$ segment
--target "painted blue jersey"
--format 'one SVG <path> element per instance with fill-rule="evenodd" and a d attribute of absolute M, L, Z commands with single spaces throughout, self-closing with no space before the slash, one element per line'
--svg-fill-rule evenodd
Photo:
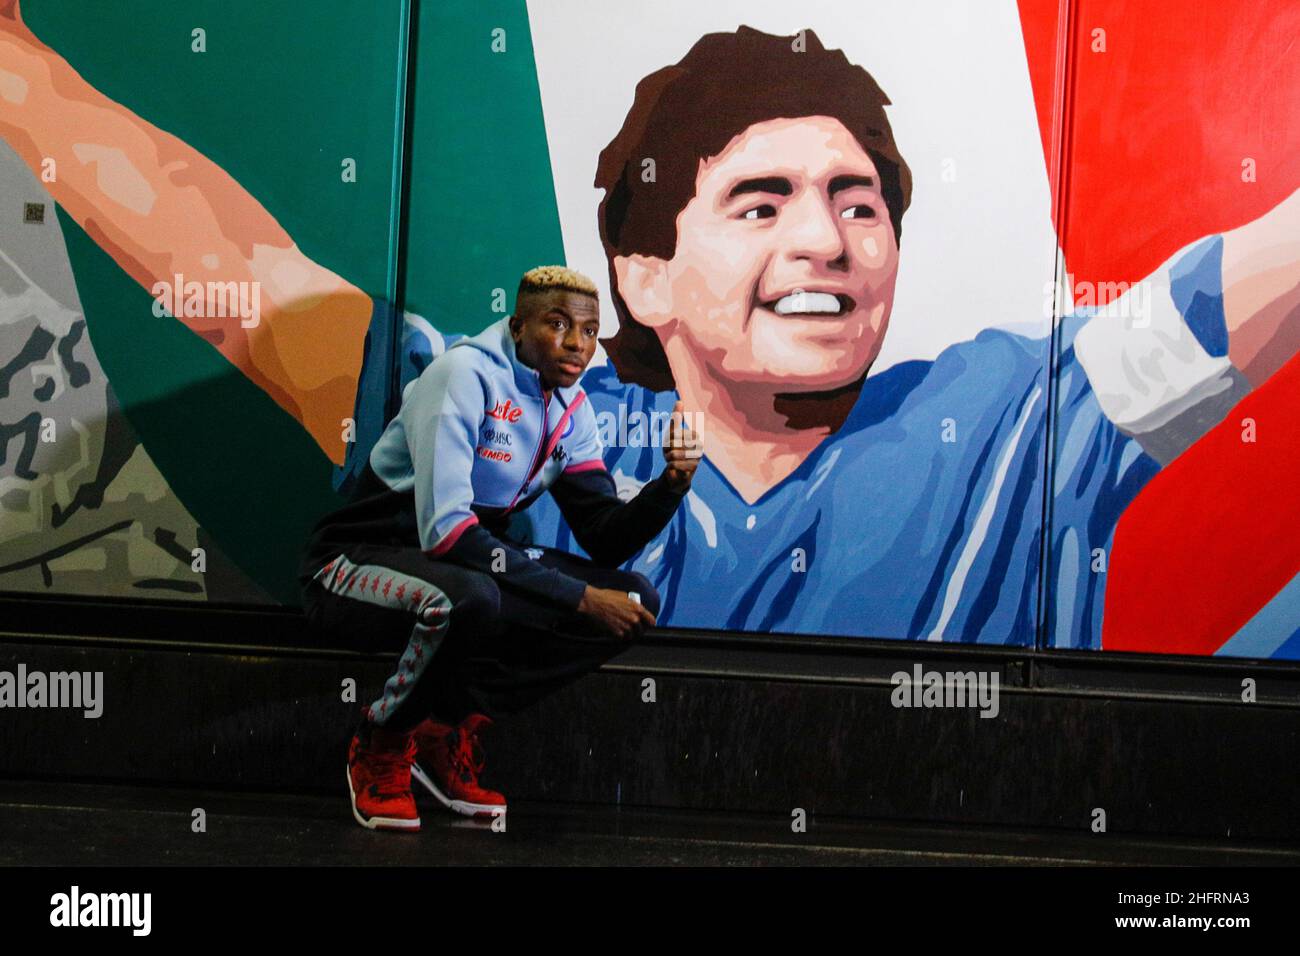
<path fill-rule="evenodd" d="M 932 361 L 909 361 L 867 377 L 848 419 L 789 476 L 748 504 L 705 456 L 684 505 L 658 536 L 624 566 L 647 575 L 662 595 L 660 625 L 697 628 L 1033 645 L 1041 613 L 1048 644 L 1098 648 L 1107 556 L 1117 519 L 1159 467 L 1210 428 L 1245 393 L 1244 379 L 1227 362 L 1221 296 L 1221 238 L 1211 237 L 1180 252 L 1141 285 L 1104 309 L 1073 312 L 1057 325 L 1057 362 L 1049 362 L 1052 340 L 991 329 L 946 349 Z M 607 365 L 589 372 L 582 381 L 600 428 L 606 463 L 622 495 L 633 493 L 664 468 L 662 445 L 644 439 L 655 412 L 663 422 L 680 396 L 623 383 Z M 543 500 L 526 516 L 534 542 L 579 551 L 557 508 Z M 1054 469 L 1047 471 L 1048 434 L 1055 436 Z M 1045 583 L 1050 606 L 1040 607 L 1040 587 Z"/>

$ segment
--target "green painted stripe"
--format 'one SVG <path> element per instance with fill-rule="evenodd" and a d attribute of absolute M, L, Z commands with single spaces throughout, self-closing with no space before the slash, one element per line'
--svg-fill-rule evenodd
<path fill-rule="evenodd" d="M 445 0 L 422 4 L 419 14 L 407 257 L 406 308 L 428 318 L 440 332 L 475 333 L 503 314 L 492 310 L 494 289 L 504 289 L 511 301 L 521 273 L 537 265 L 564 262 L 564 251 L 525 0 Z M 495 30 L 503 31 L 505 52 L 493 52 Z"/>
<path fill-rule="evenodd" d="M 23 12 L 40 38 L 57 50 L 96 88 L 191 145 L 220 165 L 271 212 L 307 255 L 374 295 L 384 296 L 388 270 L 395 131 L 396 63 L 401 3 L 390 0 L 363 9 L 349 0 L 286 0 L 232 10 L 227 0 L 191 0 L 173 5 L 141 0 L 92 5 L 27 0 Z M 203 340 L 175 320 L 154 318 L 151 299 L 62 210 L 58 211 L 93 347 L 133 431 L 188 510 L 228 556 L 276 601 L 300 604 L 295 575 L 301 550 L 314 520 L 342 502 L 331 486 L 332 465 L 301 426 Z M 197 26 L 207 31 L 207 53 L 192 52 L 189 32 Z M 357 159 L 357 182 L 342 181 L 341 160 Z"/>

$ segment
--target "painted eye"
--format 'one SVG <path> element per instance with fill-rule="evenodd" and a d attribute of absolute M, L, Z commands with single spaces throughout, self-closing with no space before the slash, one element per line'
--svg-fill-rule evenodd
<path fill-rule="evenodd" d="M 850 219 L 857 218 L 875 218 L 876 214 L 874 208 L 869 205 L 862 204 L 853 206 L 847 208 L 840 214 L 842 218 Z"/>
<path fill-rule="evenodd" d="M 742 216 L 743 219 L 752 220 L 768 218 L 776 216 L 776 209 L 771 204 L 764 204 L 745 212 Z"/>

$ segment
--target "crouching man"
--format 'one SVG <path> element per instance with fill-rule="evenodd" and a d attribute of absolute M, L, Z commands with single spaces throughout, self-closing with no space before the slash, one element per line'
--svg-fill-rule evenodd
<path fill-rule="evenodd" d="M 596 419 L 578 382 L 595 351 L 599 325 L 598 295 L 590 279 L 563 267 L 541 267 L 523 275 L 514 314 L 451 346 L 405 389 L 401 408 L 375 445 L 348 504 L 321 519 L 312 531 L 300 571 L 305 611 L 314 629 L 362 648 L 405 647 L 380 696 L 364 708 L 347 759 L 353 816 L 367 828 L 418 830 L 419 816 L 411 791 L 412 775 L 446 808 L 467 815 L 489 815 L 505 809 L 505 797 L 478 784 L 484 763 L 478 735 L 497 716 L 518 711 L 601 665 L 655 623 L 661 598 L 646 576 L 617 569 L 663 529 L 687 493 L 703 449 L 698 434 L 685 426 L 680 402 L 664 441 L 665 470 L 627 503 L 620 500 L 605 464 Z M 525 546 L 507 537 L 507 520 L 549 490 L 591 560 L 550 548 Z"/>

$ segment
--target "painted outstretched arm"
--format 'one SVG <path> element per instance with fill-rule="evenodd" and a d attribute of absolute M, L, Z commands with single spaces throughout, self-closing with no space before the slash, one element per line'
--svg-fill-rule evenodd
<path fill-rule="evenodd" d="M 1258 220 L 1223 234 L 1222 284 L 1229 359 L 1256 388 L 1265 382 L 1300 349 L 1300 188 Z"/>
<path fill-rule="evenodd" d="M 1298 190 L 1263 216 L 1239 228 L 1200 241 L 1180 251 L 1147 278 L 1098 311 L 1077 334 L 1073 347 L 1105 415 L 1122 433 L 1132 436 L 1156 460 L 1166 465 L 1218 423 L 1238 401 L 1280 369 L 1300 349 L 1300 194 Z"/>
<path fill-rule="evenodd" d="M 345 461 L 344 420 L 352 416 L 372 303 L 364 292 L 306 257 L 268 211 L 226 172 L 175 136 L 157 128 L 93 88 L 60 55 L 40 42 L 23 24 L 16 0 L 0 0 L 0 137 L 10 144 L 63 208 L 134 280 L 153 294 L 159 282 L 171 286 L 177 273 L 208 290 L 251 289 L 259 311 L 255 322 L 231 313 L 225 301 L 194 310 L 172 309 L 179 320 L 217 348 L 237 368 L 299 422 L 334 463 Z"/>

